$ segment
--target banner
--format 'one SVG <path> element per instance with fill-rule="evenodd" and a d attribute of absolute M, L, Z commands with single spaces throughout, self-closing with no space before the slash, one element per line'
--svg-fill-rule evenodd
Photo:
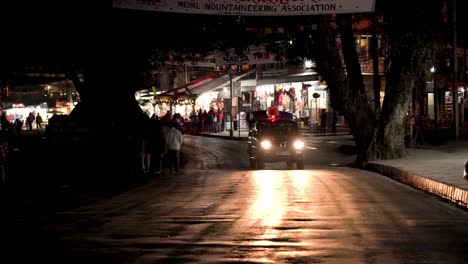
<path fill-rule="evenodd" d="M 264 46 L 258 46 L 251 45 L 244 53 L 238 54 L 232 49 L 226 53 L 217 50 L 215 58 L 217 67 L 218 66 L 237 64 L 239 65 L 246 64 L 254 65 L 259 64 L 270 64 L 280 62 L 286 62 L 286 58 L 282 57 L 275 57 L 275 55 L 270 53 L 266 50 Z"/>
<path fill-rule="evenodd" d="M 190 55 L 179 53 L 173 52 L 169 52 L 165 61 L 164 60 L 164 64 L 169 65 L 187 66 L 198 67 L 209 67 L 211 68 L 216 66 L 215 61 L 216 63 L 216 59 L 214 55 L 215 54 L 209 54 L 205 56 L 199 55 L 201 54 Z"/>
<path fill-rule="evenodd" d="M 286 62 L 286 58 L 282 57 L 275 57 L 275 55 L 268 52 L 264 46 L 259 46 L 251 45 L 242 53 L 236 53 L 234 49 L 229 50 L 227 53 L 220 51 L 215 51 L 214 53 L 203 56 L 199 54 L 191 55 L 173 52 L 169 52 L 163 64 L 170 65 L 201 67 L 211 67 L 231 65 L 240 65 L 247 64 L 251 65 L 262 64 L 270 64 L 280 62 Z"/>
<path fill-rule="evenodd" d="M 113 7 L 118 8 L 165 12 L 200 14 L 223 15 L 262 16 L 279 16 L 312 15 L 372 12 L 374 8 L 375 0 L 113 0 Z"/>

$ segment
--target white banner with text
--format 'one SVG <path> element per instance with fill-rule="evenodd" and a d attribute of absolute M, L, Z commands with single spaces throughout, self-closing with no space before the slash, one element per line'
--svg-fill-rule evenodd
<path fill-rule="evenodd" d="M 338 14 L 341 13 L 355 13 L 372 12 L 375 4 L 375 0 L 113 0 L 113 7 L 118 8 L 164 12 L 200 14 L 223 15 L 263 16 L 283 16 L 306 15 Z"/>

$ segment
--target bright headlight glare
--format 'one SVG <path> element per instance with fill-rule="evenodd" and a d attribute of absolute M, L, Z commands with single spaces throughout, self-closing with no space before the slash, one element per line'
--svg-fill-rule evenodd
<path fill-rule="evenodd" d="M 304 142 L 300 140 L 296 140 L 293 145 L 295 149 L 300 149 L 304 148 Z"/>
<path fill-rule="evenodd" d="M 261 147 L 265 149 L 270 149 L 271 147 L 271 142 L 267 140 L 261 142 Z"/>

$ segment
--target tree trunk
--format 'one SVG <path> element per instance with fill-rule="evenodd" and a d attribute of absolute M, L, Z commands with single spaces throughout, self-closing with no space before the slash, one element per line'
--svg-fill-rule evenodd
<path fill-rule="evenodd" d="M 346 99 L 344 107 L 348 115 L 348 122 L 356 144 L 357 150 L 357 158 L 355 162 L 355 166 L 360 167 L 365 167 L 368 161 L 368 154 L 369 148 L 373 140 L 376 127 L 376 121 L 375 116 L 369 105 L 362 76 L 361 69 L 355 44 L 355 40 L 351 25 L 351 16 L 348 14 L 337 16 L 342 43 L 343 55 L 347 73 L 348 81 L 348 86 Z"/>
<path fill-rule="evenodd" d="M 385 98 L 378 130 L 374 156 L 379 159 L 390 159 L 401 158 L 407 154 L 405 142 L 405 130 L 406 122 L 409 121 L 408 111 L 409 105 L 412 99 L 413 89 L 417 79 L 433 65 L 432 59 L 435 51 L 435 43 L 433 39 L 418 35 L 411 32 L 402 32 L 394 37 L 391 44 L 390 63 L 386 78 Z M 412 135 L 410 134 L 410 141 Z"/>
<path fill-rule="evenodd" d="M 382 112 L 377 135 L 377 144 L 375 150 L 375 158 L 382 159 L 393 159 L 403 157 L 406 153 L 404 138 L 405 138 L 405 124 L 407 117 L 408 108 L 411 97 L 412 87 L 414 83 L 414 76 L 406 65 L 409 63 L 409 54 L 395 54 L 391 60 L 391 64 L 388 72 L 385 93 L 385 99 L 382 108 Z"/>
<path fill-rule="evenodd" d="M 380 118 L 375 149 L 375 158 L 384 159 L 400 158 L 406 155 L 405 138 L 405 128 L 409 104 L 412 97 L 413 87 L 417 78 L 427 72 L 434 63 L 435 49 L 445 26 L 441 23 L 442 14 L 441 9 L 443 1 L 436 1 L 430 5 L 419 4 L 410 6 L 406 9 L 401 9 L 398 4 L 404 4 L 406 1 L 379 1 L 380 7 L 387 22 L 384 29 L 388 38 L 389 48 L 389 66 L 386 77 L 385 97 Z"/>
<path fill-rule="evenodd" d="M 316 42 L 317 49 L 325 52 L 317 55 L 319 73 L 323 76 L 326 81 L 330 94 L 332 107 L 344 115 L 347 120 L 355 141 L 357 150 L 357 158 L 353 165 L 357 167 L 364 167 L 368 160 L 368 150 L 373 138 L 376 125 L 375 117 L 371 110 L 367 99 L 356 49 L 354 36 L 351 28 L 350 15 L 339 15 L 342 50 L 347 74 L 345 72 L 336 40 L 336 31 L 326 27 L 321 30 L 319 37 L 320 41 Z"/>
<path fill-rule="evenodd" d="M 77 83 L 81 100 L 70 115 L 70 119 L 82 129 L 87 130 L 86 134 L 81 133 L 80 143 L 76 148 L 73 163 L 96 172 L 92 175 L 98 175 L 95 180 L 111 178 L 111 183 L 118 179 L 126 181 L 136 175 L 137 158 L 138 156 L 135 137 L 142 132 L 144 114 L 135 99 L 135 90 L 141 89 L 143 81 L 142 74 L 148 53 L 151 49 L 147 47 L 144 41 L 127 41 L 142 38 L 123 25 L 127 22 L 114 19 L 114 24 L 93 42 L 86 50 L 90 53 L 83 59 L 84 77 L 84 83 Z"/>

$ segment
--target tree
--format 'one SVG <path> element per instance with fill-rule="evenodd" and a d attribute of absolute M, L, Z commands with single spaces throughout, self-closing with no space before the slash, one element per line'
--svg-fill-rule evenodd
<path fill-rule="evenodd" d="M 54 47 L 40 46 L 54 55 L 53 59 L 69 65 L 78 61 L 85 69 L 86 82 L 78 85 L 84 99 L 72 114 L 79 119 L 89 121 L 88 126 L 124 135 L 131 134 L 131 130 L 138 122 L 138 117 L 142 114 L 134 98 L 133 92 L 140 87 L 141 75 L 152 50 L 156 47 L 161 50 L 176 49 L 190 53 L 203 52 L 234 47 L 240 51 L 249 44 L 264 43 L 272 50 L 282 54 L 286 48 L 291 62 L 300 62 L 303 57 L 315 58 L 317 62 L 317 69 L 328 83 L 332 106 L 337 110 L 344 114 L 350 125 L 358 150 L 358 157 L 354 165 L 364 166 L 369 158 L 392 158 L 404 155 L 404 131 L 403 122 L 408 106 L 412 86 L 416 77 L 421 71 L 429 69 L 427 65 L 436 42 L 434 26 L 439 22 L 437 14 L 439 5 L 429 5 L 419 0 L 415 4 L 405 5 L 399 0 L 390 2 L 378 1 L 377 11 L 382 13 L 387 23 L 385 29 L 390 47 L 390 66 L 387 77 L 386 95 L 381 117 L 378 123 L 369 106 L 364 88 L 351 25 L 352 15 L 337 15 L 335 25 L 325 17 L 294 17 L 266 18 L 169 14 L 120 10 L 111 10 L 110 21 L 103 21 L 101 15 L 85 16 L 93 22 L 91 27 L 87 25 L 84 37 L 79 35 L 81 24 L 75 22 L 71 24 L 75 36 L 66 38 L 73 45 L 63 46 L 55 43 Z M 314 23 L 321 25 L 317 31 L 312 33 L 300 32 L 288 32 L 265 37 L 246 28 L 265 25 L 285 25 L 291 27 Z M 93 112 L 100 108 L 102 97 L 117 107 L 105 119 L 95 122 Z M 289 39 L 294 39 L 294 45 L 283 46 Z M 341 52 L 336 41 L 339 34 Z M 180 19 L 183 23 L 171 23 Z M 61 54 L 66 54 L 66 59 L 61 58 Z M 49 54 L 43 56 L 50 60 Z"/>
<path fill-rule="evenodd" d="M 351 26 L 353 15 L 345 14 L 336 16 L 336 24 L 329 20 L 330 16 L 324 16 L 323 22 L 316 18 L 300 17 L 278 19 L 274 18 L 267 18 L 269 25 L 281 23 L 288 26 L 320 23 L 319 30 L 310 34 L 305 32 L 293 32 L 269 38 L 258 38 L 274 52 L 287 54 L 290 63 L 301 62 L 303 58 L 308 57 L 317 60 L 317 70 L 328 83 L 333 108 L 343 113 L 348 121 L 358 149 L 358 155 L 355 165 L 360 167 L 365 166 L 369 158 L 395 158 L 405 155 L 404 132 L 404 123 L 412 88 L 416 79 L 428 69 L 427 65 L 433 57 L 433 48 L 436 43 L 434 36 L 438 33 L 438 23 L 442 20 L 432 19 L 441 16 L 437 5 L 424 5 L 418 1 L 417 5 L 405 6 L 403 13 L 400 7 L 405 5 L 384 3 L 378 6 L 377 14 L 382 14 L 386 22 L 384 32 L 390 47 L 389 57 L 390 65 L 386 78 L 387 82 L 385 99 L 379 121 L 372 111 L 369 105 L 362 78 L 358 57 L 356 53 L 355 40 Z M 234 39 L 229 35 L 220 34 L 216 42 L 216 48 L 234 47 L 241 51 L 243 47 L 254 42 L 251 34 L 241 30 L 247 23 L 261 25 L 255 18 L 243 18 L 234 23 L 229 23 L 232 32 L 237 32 Z M 210 32 L 223 32 L 218 27 L 210 27 Z M 341 51 L 337 45 L 336 40 L 339 35 Z M 286 40 L 294 40 L 291 46 Z M 213 48 L 213 44 L 204 46 Z M 223 20 L 229 22 L 229 17 Z"/>
<path fill-rule="evenodd" d="M 388 39 L 389 47 L 389 66 L 386 77 L 385 97 L 376 137 L 374 157 L 382 159 L 398 158 L 405 155 L 405 123 L 412 94 L 413 87 L 417 79 L 431 68 L 435 60 L 435 51 L 438 44 L 438 37 L 441 31 L 442 19 L 441 7 L 443 1 L 435 1 L 431 6 L 424 1 L 418 1 L 409 5 L 404 5 L 403 1 L 391 2 L 380 1 L 379 11 L 381 10 L 386 21 L 384 31 Z"/>
<path fill-rule="evenodd" d="M 419 5 L 407 6 L 403 12 L 395 2 L 381 4 L 378 8 L 387 22 L 383 31 L 388 41 L 390 48 L 389 60 L 390 64 L 386 78 L 386 89 L 384 102 L 379 121 L 370 109 L 364 87 L 355 45 L 355 41 L 351 27 L 351 15 L 336 15 L 336 28 L 329 20 L 325 22 L 315 36 L 314 44 L 321 53 L 312 53 L 307 55 L 317 59 L 318 71 L 324 77 L 328 84 L 333 107 L 343 113 L 347 119 L 356 143 L 358 155 L 354 165 L 360 167 L 365 166 L 368 160 L 377 158 L 385 159 L 402 157 L 405 153 L 405 119 L 414 84 L 427 71 L 434 60 L 435 48 L 438 42 L 436 37 L 439 32 L 442 19 L 438 0 L 437 5 L 428 5 L 418 1 Z M 343 63 L 335 40 L 339 37 L 341 43 Z"/>
<path fill-rule="evenodd" d="M 315 50 L 321 52 L 308 55 L 315 57 L 317 61 L 317 69 L 327 82 L 328 87 L 330 94 L 332 107 L 344 115 L 347 120 L 355 141 L 357 148 L 357 158 L 353 165 L 359 167 L 364 166 L 368 159 L 368 150 L 373 138 L 374 133 L 376 126 L 376 120 L 370 108 L 365 91 L 362 75 L 355 44 L 355 40 L 351 26 L 351 14 L 337 15 L 337 25 L 330 20 L 332 17 L 327 17 L 323 22 L 322 26 L 316 33 L 314 39 Z M 340 37 L 341 52 L 337 44 L 338 33 Z"/>

